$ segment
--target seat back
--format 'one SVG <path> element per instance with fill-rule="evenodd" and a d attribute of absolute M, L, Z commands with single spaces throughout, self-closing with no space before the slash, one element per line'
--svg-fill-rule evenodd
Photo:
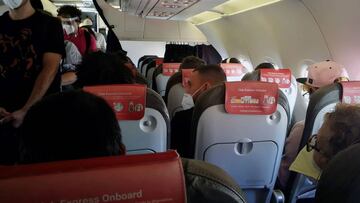
<path fill-rule="evenodd" d="M 274 82 L 278 83 L 281 91 L 283 92 L 287 99 L 289 104 L 290 110 L 290 120 L 292 117 L 298 92 L 297 84 L 296 79 L 291 73 L 290 69 L 277 69 L 279 70 L 271 69 L 259 69 L 245 75 L 242 79 L 243 81 L 250 80 L 254 80 L 266 82 Z"/>
<path fill-rule="evenodd" d="M 221 67 L 224 71 L 226 75 L 227 79 L 228 82 L 237 81 L 241 81 L 241 80 L 246 73 L 247 73 L 247 69 L 240 63 L 221 63 L 220 65 Z"/>
<path fill-rule="evenodd" d="M 141 70 L 141 67 L 145 59 L 150 58 L 156 58 L 159 56 L 153 55 L 146 55 L 142 56 L 141 58 L 139 58 L 137 66 L 137 68 Z"/>
<path fill-rule="evenodd" d="M 175 151 L 164 153 L 129 156 L 118 156 L 78 160 L 64 161 L 30 165 L 10 166 L 0 168 L 0 202 L 32 203 L 41 202 L 147 202 L 164 202 L 185 203 L 186 199 L 184 178 L 181 160 Z"/>
<path fill-rule="evenodd" d="M 179 71 L 179 69 L 180 63 L 163 63 L 162 66 L 161 72 L 155 73 L 154 77 L 155 77 L 157 92 L 163 97 L 165 96 L 166 88 L 167 83 L 170 77 L 174 74 Z"/>
<path fill-rule="evenodd" d="M 281 158 L 289 120 L 289 107 L 286 98 L 274 83 L 252 82 L 235 82 L 217 86 L 201 94 L 196 102 L 193 115 L 192 137 L 195 148 L 194 157 L 214 164 L 222 168 L 232 176 L 242 188 L 245 192 L 249 202 L 269 202 L 276 179 Z M 270 112 L 264 112 L 261 108 L 267 109 L 270 105 L 273 110 Z M 235 112 L 228 113 L 229 111 L 227 106 L 230 106 Z M 266 94 L 259 95 L 255 92 L 266 92 Z M 264 103 L 272 104 L 262 106 Z M 240 114 L 235 114 L 238 109 Z M 257 106 L 253 103 L 259 103 Z M 224 102 L 227 97 L 228 101 Z"/>
<path fill-rule="evenodd" d="M 185 92 L 185 91 L 184 87 L 187 81 L 190 76 L 193 69 L 182 69 L 182 70 L 178 72 L 171 76 L 167 84 L 166 89 L 165 97 L 165 101 L 167 101 L 167 107 L 169 111 L 170 118 L 171 120 L 174 116 L 176 112 L 183 110 L 182 103 L 182 99 Z"/>
<path fill-rule="evenodd" d="M 360 82 L 344 82 L 340 83 L 335 83 L 321 88 L 315 92 L 311 95 L 308 107 L 306 114 L 305 124 L 303 133 L 298 151 L 300 151 L 306 144 L 310 136 L 317 133 L 323 123 L 325 114 L 334 110 L 337 103 L 343 102 L 348 103 L 360 103 L 357 99 L 360 95 Z M 315 191 L 316 185 L 305 176 L 294 172 L 292 172 L 289 179 L 287 185 L 291 186 L 289 198 L 289 203 L 294 203 L 300 199 L 310 198 L 314 198 Z"/>
<path fill-rule="evenodd" d="M 143 85 L 109 85 L 107 86 L 99 86 L 85 87 L 84 90 L 95 94 L 104 98 L 113 107 L 119 121 L 119 124 L 122 131 L 122 138 L 127 150 L 127 154 L 136 154 L 147 153 L 164 152 L 170 147 L 170 121 L 167 109 L 161 97 L 157 93 L 150 89 L 148 89 Z"/>
<path fill-rule="evenodd" d="M 187 159 L 183 158 L 182 161 L 183 166 L 186 185 L 187 193 L 187 198 L 188 202 L 197 202 L 216 203 L 220 202 L 233 203 L 245 203 L 246 199 L 244 194 L 240 187 L 225 171 L 218 167 L 212 164 L 207 163 L 203 161 L 191 159 Z"/>
<path fill-rule="evenodd" d="M 160 67 L 160 66 L 163 62 L 163 58 L 158 58 L 154 59 L 155 61 L 155 66 L 148 68 L 146 74 L 146 78 L 148 82 L 149 88 L 152 88 L 153 84 L 153 76 L 155 72 L 156 69 Z"/>
<path fill-rule="evenodd" d="M 145 59 L 142 63 L 141 67 L 139 67 L 139 70 L 142 75 L 146 77 L 146 71 L 149 65 L 152 63 L 154 64 L 155 63 L 154 60 L 158 57 L 149 57 Z"/>

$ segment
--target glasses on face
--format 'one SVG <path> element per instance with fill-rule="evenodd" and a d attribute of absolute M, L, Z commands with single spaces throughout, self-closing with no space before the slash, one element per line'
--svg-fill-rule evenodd
<path fill-rule="evenodd" d="M 316 152 L 320 152 L 320 150 L 317 145 L 317 134 L 312 135 L 310 138 L 309 138 L 306 146 L 306 150 L 309 152 L 313 150 L 318 151 Z"/>

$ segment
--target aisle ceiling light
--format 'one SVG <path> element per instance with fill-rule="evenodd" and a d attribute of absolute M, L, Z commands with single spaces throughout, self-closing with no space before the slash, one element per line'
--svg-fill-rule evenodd
<path fill-rule="evenodd" d="M 224 16 L 229 16 L 237 14 L 265 6 L 281 1 L 282 0 L 230 0 L 226 2 L 215 7 L 210 11 L 206 11 L 191 17 L 186 20 L 196 25 L 199 25 L 207 23 L 213 21 L 217 20 Z"/>

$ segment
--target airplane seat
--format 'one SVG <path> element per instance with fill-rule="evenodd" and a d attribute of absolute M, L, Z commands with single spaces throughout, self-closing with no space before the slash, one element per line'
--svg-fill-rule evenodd
<path fill-rule="evenodd" d="M 146 73 L 146 77 L 150 88 L 152 88 L 153 82 L 153 76 L 156 69 L 161 69 L 162 65 L 164 59 L 162 58 L 155 58 L 157 59 L 153 59 L 155 60 L 155 64 L 152 64 L 152 67 L 148 68 L 147 72 Z"/>
<path fill-rule="evenodd" d="M 180 64 L 181 63 L 163 63 L 161 69 L 158 69 L 154 72 L 153 77 L 153 88 L 154 86 L 156 87 L 156 91 L 163 97 L 165 97 L 165 95 L 167 83 L 171 76 L 177 72 L 178 72 Z M 155 84 L 156 82 L 156 86 Z"/>
<path fill-rule="evenodd" d="M 232 84 L 230 82 L 216 86 L 200 95 L 195 105 L 192 121 L 193 125 L 191 131 L 192 142 L 189 146 L 194 146 L 194 158 L 215 164 L 230 174 L 243 189 L 249 202 L 269 202 L 273 191 L 280 163 L 286 135 L 290 112 L 289 106 L 285 95 L 273 83 L 255 82 L 231 82 L 236 85 L 242 84 L 236 90 L 243 90 L 250 89 L 255 90 L 251 84 L 261 84 L 262 87 L 271 88 L 271 95 L 280 95 L 272 98 L 278 98 L 276 103 L 272 103 L 274 112 L 264 115 L 251 115 L 253 110 L 243 109 L 244 112 L 248 111 L 251 113 L 241 114 L 237 114 L 227 113 L 225 101 L 226 95 L 226 84 Z M 244 100 L 237 98 L 232 98 L 236 104 Z"/>
<path fill-rule="evenodd" d="M 298 92 L 295 104 L 293 115 L 293 119 L 294 123 L 304 120 L 305 120 L 306 112 L 307 108 L 307 104 L 304 97 L 303 97 L 302 93 L 301 88 L 298 88 Z"/>
<path fill-rule="evenodd" d="M 156 58 L 159 56 L 153 55 L 145 55 L 141 57 L 138 59 L 138 61 L 137 68 L 140 69 L 141 69 L 141 67 L 143 63 L 143 61 L 147 58 Z"/>
<path fill-rule="evenodd" d="M 174 202 L 185 203 L 186 199 L 185 182 L 181 159 L 175 151 L 170 151 L 165 153 L 125 156 L 115 156 L 75 160 L 61 161 L 45 163 L 0 167 L 0 202 L 15 202 L 19 203 L 36 202 L 147 202 Z"/>
<path fill-rule="evenodd" d="M 220 65 L 224 71 L 226 75 L 227 81 L 230 82 L 237 81 L 241 81 L 244 75 L 248 72 L 246 68 L 240 63 L 221 63 Z"/>
<path fill-rule="evenodd" d="M 122 131 L 123 141 L 127 149 L 127 154 L 153 153 L 166 151 L 170 146 L 170 121 L 168 112 L 165 104 L 161 97 L 157 93 L 150 89 L 145 87 L 145 85 L 106 85 L 104 86 L 97 86 L 85 87 L 84 90 L 104 98 L 113 107 L 119 121 L 119 124 Z M 111 96 L 106 96 L 107 94 Z"/>
<path fill-rule="evenodd" d="M 236 203 L 247 203 L 242 190 L 227 173 L 217 167 L 202 161 L 181 159 L 174 150 L 163 153 L 123 156 L 114 156 L 75 160 L 61 161 L 45 163 L 0 167 L 0 202 L 15 202 L 19 203 L 36 202 L 157 202 L 196 203 L 200 202 L 215 203 L 219 202 Z"/>
<path fill-rule="evenodd" d="M 143 61 L 142 65 L 139 69 L 140 73 L 144 76 L 146 77 L 146 70 L 151 62 L 153 62 L 155 58 L 153 57 L 149 57 L 147 58 Z"/>
<path fill-rule="evenodd" d="M 162 65 L 160 66 L 154 70 L 152 77 L 152 88 L 155 92 L 159 92 L 158 89 L 156 80 L 157 76 L 161 74 L 162 72 Z"/>
<path fill-rule="evenodd" d="M 295 108 L 296 100 L 297 102 L 298 90 L 298 86 L 296 80 L 296 79 L 291 73 L 291 83 L 289 88 L 279 88 L 286 96 L 289 103 L 290 109 L 290 118 L 292 121 L 293 117 L 293 113 Z M 242 79 L 242 81 L 249 81 L 253 80 L 260 81 L 260 70 L 255 70 L 255 71 L 248 73 L 246 73 Z M 265 70 L 272 71 L 277 71 L 272 69 L 267 69 Z M 289 129 L 291 129 L 291 122 L 290 121 L 289 126 L 290 124 Z M 283 70 L 285 69 L 281 69 L 279 70 Z"/>
<path fill-rule="evenodd" d="M 325 114 L 334 110 L 337 103 L 343 102 L 348 103 L 360 103 L 357 100 L 360 95 L 359 88 L 360 90 L 360 82 L 342 82 L 340 83 L 335 83 L 321 88 L 314 92 L 310 97 L 310 99 L 306 114 L 305 124 L 303 133 L 298 151 L 299 153 L 303 147 L 305 147 L 308 140 L 310 136 L 317 133 L 321 126 L 322 126 Z M 288 188 L 289 196 L 289 202 L 294 203 L 298 200 L 303 199 L 314 198 L 316 185 L 311 181 L 304 175 L 295 172 L 291 172 L 289 180 L 287 184 Z M 346 101 L 349 97 L 351 101 Z M 351 94 L 348 97 L 348 92 Z"/>
<path fill-rule="evenodd" d="M 154 58 L 153 60 L 152 60 L 148 63 L 146 67 L 144 66 L 142 71 L 144 72 L 142 73 L 144 77 L 147 77 L 148 71 L 152 68 L 156 67 L 156 63 Z"/>
<path fill-rule="evenodd" d="M 153 82 L 153 75 L 155 71 L 158 67 L 151 67 L 148 71 L 146 77 L 148 82 L 149 88 L 152 88 Z"/>
<path fill-rule="evenodd" d="M 146 70 L 150 62 L 149 61 L 145 61 L 142 66 L 141 69 L 141 73 L 145 78 L 146 76 L 144 72 L 146 71 Z"/>
<path fill-rule="evenodd" d="M 167 84 L 166 89 L 165 95 L 165 99 L 169 113 L 170 118 L 171 120 L 174 116 L 176 112 L 183 110 L 182 103 L 182 99 L 185 92 L 185 90 L 182 84 L 182 75 L 179 71 L 170 77 L 170 78 Z"/>
<path fill-rule="evenodd" d="M 245 195 L 238 184 L 222 169 L 212 164 L 207 163 L 203 161 L 182 158 L 182 161 L 184 173 L 187 192 L 187 197 L 188 203 L 196 203 L 200 202 L 215 203 L 221 202 L 232 203 L 246 203 Z"/>

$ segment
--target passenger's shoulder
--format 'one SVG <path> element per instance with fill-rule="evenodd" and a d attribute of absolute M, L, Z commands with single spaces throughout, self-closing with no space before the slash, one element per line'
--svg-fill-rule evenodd
<path fill-rule="evenodd" d="M 41 11 L 36 11 L 37 19 L 37 20 L 42 21 L 42 22 L 47 24 L 47 25 L 51 24 L 55 24 L 59 23 L 59 24 L 61 23 L 60 19 L 52 16 L 48 14 Z"/>

